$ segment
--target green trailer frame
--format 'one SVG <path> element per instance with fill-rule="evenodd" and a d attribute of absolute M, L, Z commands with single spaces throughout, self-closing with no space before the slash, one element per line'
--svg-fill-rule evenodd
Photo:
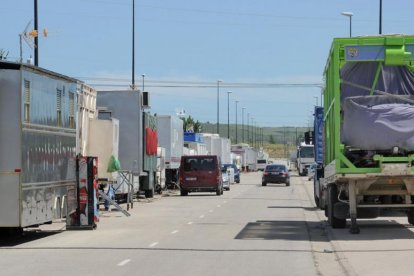
<path fill-rule="evenodd" d="M 360 168 L 351 163 L 344 154 L 345 147 L 340 141 L 340 128 L 341 124 L 340 109 L 340 86 L 341 82 L 340 75 L 340 69 L 348 62 L 374 62 L 378 63 L 378 68 L 374 82 L 371 88 L 371 95 L 374 92 L 382 65 L 406 65 L 414 72 L 414 36 L 379 36 L 375 37 L 336 38 L 333 42 L 324 72 L 325 82 L 324 98 L 325 144 L 325 167 L 332 166 L 332 173 L 339 174 L 348 174 L 381 173 L 381 163 L 386 163 L 403 162 L 412 164 L 413 156 L 401 157 L 390 157 L 378 156 L 374 158 L 378 161 L 378 166 L 374 168 Z M 373 58 L 369 54 L 370 51 L 380 53 Z M 414 173 L 414 166 L 412 170 Z"/>
<path fill-rule="evenodd" d="M 356 223 L 357 215 L 357 210 L 362 213 L 368 209 L 391 208 L 399 208 L 407 211 L 409 223 L 414 224 L 414 168 L 413 164 L 414 155 L 400 156 L 396 157 L 377 155 L 373 157 L 375 167 L 359 167 L 352 163 L 345 155 L 346 145 L 341 144 L 341 94 L 340 89 L 341 85 L 340 70 L 347 62 L 374 62 L 378 64 L 376 73 L 370 89 L 370 95 L 374 94 L 382 66 L 406 66 L 414 72 L 414 36 L 392 35 L 348 38 L 335 38 L 333 42 L 324 72 L 325 83 L 324 96 L 324 160 L 323 177 L 317 180 L 318 189 L 315 188 L 315 199 L 320 207 L 324 209 L 329 222 L 333 228 L 342 228 L 346 226 L 346 218 L 351 217 L 351 233 L 359 233 L 359 229 Z M 400 196 L 403 200 L 397 204 L 389 204 L 389 202 L 367 202 L 366 198 L 376 196 L 380 198 L 396 196 Z"/>

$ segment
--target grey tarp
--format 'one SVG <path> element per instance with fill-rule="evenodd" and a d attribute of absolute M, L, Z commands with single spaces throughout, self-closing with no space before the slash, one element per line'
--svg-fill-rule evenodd
<path fill-rule="evenodd" d="M 379 63 L 369 62 L 359 63 L 347 63 L 341 70 L 341 76 L 342 80 L 341 89 L 341 101 L 343 118 L 341 130 L 341 140 L 343 144 L 365 150 L 390 150 L 395 146 L 410 151 L 414 151 L 414 106 L 406 101 L 389 96 L 381 96 L 377 95 L 369 96 L 370 91 L 350 85 L 349 83 L 365 87 L 369 89 L 373 84 L 378 65 Z M 375 89 L 386 92 L 390 94 L 405 95 L 402 98 L 414 99 L 414 75 L 406 66 L 383 66 Z"/>
<path fill-rule="evenodd" d="M 343 104 L 344 115 L 342 129 L 342 143 L 349 146 L 360 148 L 366 150 L 390 150 L 395 146 L 410 151 L 414 151 L 414 106 L 406 103 L 405 101 L 392 98 L 388 96 L 360 96 L 358 97 L 350 97 L 345 100 Z M 414 100 L 414 96 L 403 96 L 412 100 Z"/>

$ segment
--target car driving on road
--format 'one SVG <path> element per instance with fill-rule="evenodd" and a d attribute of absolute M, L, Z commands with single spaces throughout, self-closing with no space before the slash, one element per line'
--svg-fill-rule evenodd
<path fill-rule="evenodd" d="M 284 183 L 287 185 L 285 186 L 290 186 L 290 176 L 289 171 L 286 165 L 278 164 L 270 164 L 272 165 L 267 165 L 263 173 L 262 178 L 262 186 L 266 186 L 269 183 Z"/>
<path fill-rule="evenodd" d="M 180 192 L 182 196 L 187 196 L 189 192 L 216 192 L 217 196 L 223 194 L 223 189 L 222 176 L 220 168 L 220 162 L 217 156 L 213 155 L 197 155 L 195 156 L 182 156 L 181 160 L 180 171 Z"/>

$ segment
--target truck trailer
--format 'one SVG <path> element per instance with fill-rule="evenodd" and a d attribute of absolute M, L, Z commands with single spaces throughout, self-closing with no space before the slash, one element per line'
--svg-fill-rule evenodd
<path fill-rule="evenodd" d="M 134 188 L 143 191 L 148 199 L 153 197 L 155 186 L 157 154 L 157 143 L 156 120 L 154 116 L 145 111 L 145 107 L 142 100 L 143 94 L 138 90 L 119 90 L 115 91 L 98 91 L 97 96 L 97 104 L 98 108 L 103 108 L 111 112 L 112 116 L 119 120 L 119 145 L 118 152 L 121 169 L 120 174 L 123 176 L 117 181 L 123 181 Z"/>
<path fill-rule="evenodd" d="M 0 195 L 0 229 L 6 228 L 20 231 L 26 227 L 52 222 L 53 219 L 64 217 L 76 209 L 76 155 L 78 151 L 77 146 L 77 91 L 82 90 L 82 83 L 75 79 L 37 67 L 26 64 L 7 62 L 1 61 L 0 66 Z"/>
<path fill-rule="evenodd" d="M 414 36 L 394 35 L 385 35 L 334 39 L 324 72 L 325 76 L 323 130 L 324 157 L 315 196 L 319 206 L 324 209 L 330 225 L 334 228 L 346 228 L 346 219 L 350 218 L 350 232 L 355 234 L 360 232 L 356 219 L 378 217 L 383 209 L 396 209 L 406 212 L 409 224 L 414 224 L 414 124 Z"/>
<path fill-rule="evenodd" d="M 181 159 L 182 154 L 183 156 L 183 146 L 184 142 L 183 133 L 183 120 L 176 116 L 164 115 L 156 115 L 158 134 L 158 140 L 159 146 L 165 148 L 165 179 L 167 187 L 174 187 L 178 181 L 178 175 Z"/>

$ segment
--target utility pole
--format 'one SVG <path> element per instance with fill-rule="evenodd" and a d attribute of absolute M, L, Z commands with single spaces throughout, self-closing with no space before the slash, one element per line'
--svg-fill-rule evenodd
<path fill-rule="evenodd" d="M 131 87 L 134 91 L 135 89 L 135 0 L 132 0 L 132 82 Z"/>
<path fill-rule="evenodd" d="M 236 100 L 235 103 L 235 109 L 236 113 L 235 111 L 236 118 L 235 116 L 236 122 L 236 137 L 235 142 L 237 145 L 238 141 L 238 109 L 237 111 L 238 103 L 240 101 Z"/>
<path fill-rule="evenodd" d="M 34 38 L 34 65 L 37 66 L 38 66 L 39 60 L 38 52 L 39 44 L 38 40 L 38 36 L 37 34 Z M 38 30 L 38 1 L 36 0 L 34 0 L 34 28 L 37 32 Z"/>

